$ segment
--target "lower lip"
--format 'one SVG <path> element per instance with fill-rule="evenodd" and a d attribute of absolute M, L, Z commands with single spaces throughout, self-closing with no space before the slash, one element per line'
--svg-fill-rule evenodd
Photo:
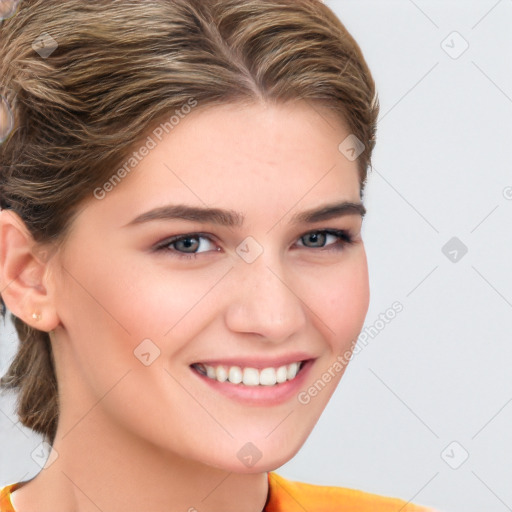
<path fill-rule="evenodd" d="M 241 384 L 235 384 L 228 382 L 220 382 L 206 376 L 191 368 L 192 372 L 204 382 L 215 390 L 228 397 L 237 401 L 247 404 L 266 406 L 278 405 L 287 401 L 298 393 L 303 386 L 313 364 L 315 360 L 308 360 L 303 363 L 302 367 L 296 377 L 289 381 L 271 386 L 265 386 L 261 385 L 255 386 L 248 386 Z"/>

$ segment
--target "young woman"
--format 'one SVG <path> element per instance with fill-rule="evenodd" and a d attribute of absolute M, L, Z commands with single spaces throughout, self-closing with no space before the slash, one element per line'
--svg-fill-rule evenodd
<path fill-rule="evenodd" d="M 359 47 L 330 9 L 318 0 L 63 0 L 25 0 L 1 26 L 0 64 L 6 137 L 0 149 L 0 291 L 20 336 L 19 350 L 1 384 L 18 392 L 20 422 L 43 435 L 51 451 L 45 466 L 34 478 L 4 487 L 0 499 L 0 512 L 342 511 L 430 511 L 402 500 L 358 491 L 288 481 L 273 471 L 292 458 L 308 437 L 344 372 L 369 306 L 368 268 L 360 229 L 365 211 L 361 201 L 373 147 L 378 107 L 374 83 Z"/>

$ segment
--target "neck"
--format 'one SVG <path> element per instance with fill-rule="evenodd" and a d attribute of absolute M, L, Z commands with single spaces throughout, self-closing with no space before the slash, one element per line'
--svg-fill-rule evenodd
<path fill-rule="evenodd" d="M 12 501 L 17 512 L 36 510 L 40 512 L 134 512 L 144 510 L 155 512 L 262 512 L 268 493 L 267 473 L 240 474 L 209 466 L 200 462 L 184 459 L 137 438 L 111 422 L 102 421 L 101 412 L 96 410 L 93 418 L 78 423 L 67 421 L 66 416 L 59 418 L 59 426 L 53 448 L 57 455 L 55 461 L 13 494 Z"/>

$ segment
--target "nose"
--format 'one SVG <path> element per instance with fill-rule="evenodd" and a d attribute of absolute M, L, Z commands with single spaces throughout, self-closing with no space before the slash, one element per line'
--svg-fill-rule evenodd
<path fill-rule="evenodd" d="M 266 341 L 273 342 L 280 342 L 284 341 L 297 332 L 304 328 L 307 320 L 304 302 L 294 289 L 294 279 L 290 277 L 286 278 L 282 266 L 264 257 L 265 253 L 255 261 L 250 264 L 240 260 L 231 278 L 235 280 L 230 292 L 229 301 L 226 313 L 226 325 L 232 332 L 257 334 Z"/>

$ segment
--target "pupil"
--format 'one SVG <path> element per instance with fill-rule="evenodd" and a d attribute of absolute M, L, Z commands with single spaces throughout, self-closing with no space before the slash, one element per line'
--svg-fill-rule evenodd
<path fill-rule="evenodd" d="M 178 242 L 184 244 L 184 248 L 187 249 L 194 248 L 194 243 L 198 244 L 197 243 L 196 239 L 192 238 L 188 238 Z"/>
<path fill-rule="evenodd" d="M 320 241 L 322 241 L 322 237 L 325 237 L 325 234 L 321 233 L 315 233 L 309 235 L 310 239 L 313 243 L 318 243 L 320 237 Z M 323 245 L 323 243 L 322 243 L 319 245 Z"/>

